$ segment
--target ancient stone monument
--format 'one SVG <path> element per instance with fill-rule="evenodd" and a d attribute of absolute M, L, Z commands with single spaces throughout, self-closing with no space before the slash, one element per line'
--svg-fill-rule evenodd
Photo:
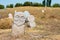
<path fill-rule="evenodd" d="M 24 30 L 25 24 L 25 18 L 23 12 L 15 12 L 13 25 L 12 26 L 12 34 L 16 36 L 18 36 L 24 34 Z"/>
<path fill-rule="evenodd" d="M 31 28 L 36 27 L 35 18 L 33 15 L 30 15 L 27 17 L 28 21 L 28 26 L 29 24 Z"/>
<path fill-rule="evenodd" d="M 35 18 L 33 15 L 29 15 L 31 14 L 27 11 L 23 12 L 17 12 L 15 11 L 14 17 L 14 21 L 12 27 L 12 32 L 13 36 L 16 36 L 23 35 L 25 30 L 24 30 L 26 21 L 27 19 L 27 26 L 28 24 L 31 28 L 36 27 Z"/>
<path fill-rule="evenodd" d="M 27 18 L 30 14 L 28 11 L 25 11 L 23 12 L 25 17 Z"/>

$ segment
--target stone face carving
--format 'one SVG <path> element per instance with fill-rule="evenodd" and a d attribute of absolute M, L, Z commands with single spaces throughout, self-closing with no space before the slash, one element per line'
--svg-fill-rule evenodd
<path fill-rule="evenodd" d="M 24 34 L 24 30 L 25 24 L 24 26 L 25 20 L 25 18 L 23 12 L 15 12 L 14 18 L 14 22 L 12 26 L 12 34 L 16 36 Z"/>
<path fill-rule="evenodd" d="M 14 24 L 19 25 L 23 25 L 25 22 L 26 18 L 24 16 L 23 12 L 16 12 L 14 16 Z"/>
<path fill-rule="evenodd" d="M 35 19 L 36 18 L 32 15 L 29 15 L 31 14 L 27 11 L 23 12 L 17 12 L 15 11 L 14 17 L 14 21 L 12 27 L 12 34 L 16 36 L 18 36 L 24 34 L 25 29 L 24 31 L 26 20 L 28 21 L 27 24 L 28 22 L 27 26 L 28 25 L 32 28 L 36 26 Z"/>

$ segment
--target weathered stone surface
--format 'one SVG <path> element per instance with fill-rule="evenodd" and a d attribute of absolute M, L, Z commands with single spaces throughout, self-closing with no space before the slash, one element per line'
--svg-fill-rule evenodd
<path fill-rule="evenodd" d="M 36 27 L 36 23 L 34 22 L 28 22 L 28 25 L 32 28 Z"/>
<path fill-rule="evenodd" d="M 24 26 L 25 20 L 25 18 L 23 12 L 15 12 L 14 18 L 14 22 L 12 26 L 12 32 L 13 36 L 17 36 L 22 35 L 24 34 L 24 30 L 25 24 Z"/>
<path fill-rule="evenodd" d="M 8 16 L 8 18 L 13 19 L 13 17 L 11 13 L 9 13 Z"/>
<path fill-rule="evenodd" d="M 33 15 L 29 15 L 27 19 L 28 19 L 29 22 L 34 22 L 35 21 L 35 17 Z"/>
<path fill-rule="evenodd" d="M 29 15 L 31 14 L 27 11 L 25 11 L 24 14 L 26 18 L 26 21 L 28 21 L 28 24 L 31 28 L 36 27 L 35 18 L 33 15 Z"/>
<path fill-rule="evenodd" d="M 36 27 L 35 18 L 33 15 L 29 15 L 31 16 L 28 16 L 27 20 L 28 18 L 28 24 L 31 28 Z"/>
<path fill-rule="evenodd" d="M 24 11 L 24 16 L 27 18 L 30 14 L 28 11 Z"/>
<path fill-rule="evenodd" d="M 16 12 L 14 16 L 14 23 L 17 25 L 23 25 L 25 22 L 25 18 L 23 12 Z"/>
<path fill-rule="evenodd" d="M 15 15 L 14 15 L 14 21 L 12 26 L 12 33 L 14 36 L 18 36 L 24 34 L 24 32 L 25 30 L 24 29 L 25 28 L 26 19 L 28 22 L 27 22 L 28 24 L 27 25 L 29 25 L 31 28 L 36 27 L 35 18 L 33 15 L 30 15 L 30 13 L 28 11 L 25 11 L 24 13 L 23 12 L 15 12 Z M 25 13 L 25 14 L 24 13 Z"/>
<path fill-rule="evenodd" d="M 13 36 L 19 36 L 24 34 L 24 29 L 25 25 L 19 26 L 18 28 L 18 26 L 14 24 L 12 28 L 12 32 Z"/>

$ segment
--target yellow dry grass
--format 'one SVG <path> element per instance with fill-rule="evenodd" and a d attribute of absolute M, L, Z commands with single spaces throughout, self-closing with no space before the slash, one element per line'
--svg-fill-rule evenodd
<path fill-rule="evenodd" d="M 43 14 L 42 11 L 43 10 L 46 8 L 42 7 L 32 7 L 28 6 L 26 7 L 22 7 L 10 8 L 0 10 L 0 15 L 2 15 L 2 19 L 3 18 L 7 18 L 9 13 L 12 13 L 14 15 L 15 10 L 18 11 L 24 11 L 22 12 L 27 11 L 28 11 L 33 15 L 34 15 L 36 19 L 36 23 L 39 25 L 42 23 L 40 22 L 44 23 L 48 23 L 50 21 L 54 21 L 52 20 L 57 21 L 59 21 L 60 19 L 60 8 L 53 8 L 47 7 L 45 11 Z M 9 18 L 7 21 L 8 24 L 9 20 Z M 1 21 L 0 23 L 1 25 Z M 4 19 L 4 20 L 5 20 L 6 19 Z M 3 22 L 3 21 L 2 20 L 2 22 Z"/>
<path fill-rule="evenodd" d="M 54 35 L 50 35 L 49 38 L 43 38 L 43 39 L 41 39 L 41 40 L 52 40 L 53 39 L 53 40 L 56 40 L 57 39 L 57 40 L 60 40 L 59 36 L 60 37 L 60 8 L 50 8 L 50 7 L 47 7 L 44 13 L 42 13 L 42 10 L 44 10 L 45 8 L 44 7 L 29 7 L 29 6 L 28 7 L 16 7 L 16 8 L 8 8 L 3 10 L 0 10 L 0 13 L 2 15 L 2 19 L 0 19 L 0 28 L 4 28 L 5 27 L 5 28 L 11 28 L 11 25 L 12 25 L 12 20 L 9 19 L 8 16 L 9 13 L 12 13 L 14 15 L 15 9 L 16 11 L 23 11 L 24 12 L 24 11 L 29 11 L 33 15 L 35 16 L 36 20 L 35 20 L 37 24 L 37 27 L 36 28 L 31 29 L 30 28 L 26 30 L 26 33 L 38 33 L 38 34 L 54 34 Z M 4 30 L 4 29 L 3 30 L 0 30 L 0 33 L 6 33 L 7 32 L 7 35 L 8 33 L 11 32 L 11 29 Z M 40 39 L 37 39 L 37 40 L 40 40 Z M 3 35 L 3 34 L 0 34 Z M 34 39 L 34 40 L 36 40 Z M 27 36 L 27 35 L 26 35 Z M 27 37 L 28 38 L 28 37 Z"/>
<path fill-rule="evenodd" d="M 7 29 L 11 28 L 12 24 L 12 20 L 8 18 L 2 18 L 4 19 L 0 19 L 0 29 Z"/>

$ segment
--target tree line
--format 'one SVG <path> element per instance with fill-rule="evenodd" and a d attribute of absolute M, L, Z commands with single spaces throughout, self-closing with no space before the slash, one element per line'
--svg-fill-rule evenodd
<path fill-rule="evenodd" d="M 17 3 L 14 5 L 12 4 L 6 5 L 6 8 L 10 8 L 23 6 L 35 6 L 40 7 L 44 7 L 45 5 L 46 4 L 47 7 L 60 7 L 60 4 L 56 3 L 51 6 L 51 2 L 53 2 L 51 0 L 47 0 L 47 2 L 45 3 L 45 0 L 43 0 L 42 3 L 35 2 L 31 2 L 27 1 L 22 4 L 23 3 Z M 5 8 L 4 5 L 0 4 L 0 9 L 4 9 Z"/>

